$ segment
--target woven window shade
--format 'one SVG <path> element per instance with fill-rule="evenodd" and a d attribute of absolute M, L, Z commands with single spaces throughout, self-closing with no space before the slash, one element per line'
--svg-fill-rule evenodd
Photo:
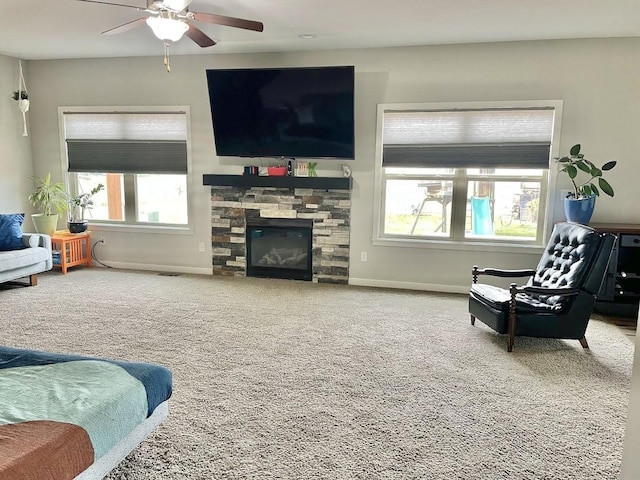
<path fill-rule="evenodd" d="M 67 146 L 68 166 L 69 172 L 141 173 L 187 173 L 186 116 L 185 112 L 165 113 L 74 113 L 64 113 L 65 138 Z"/>
<path fill-rule="evenodd" d="M 502 109 L 427 111 L 385 111 L 383 125 L 383 166 L 392 167 L 477 168 L 549 168 L 550 147 L 553 128 L 554 109 L 550 108 L 530 109 Z"/>

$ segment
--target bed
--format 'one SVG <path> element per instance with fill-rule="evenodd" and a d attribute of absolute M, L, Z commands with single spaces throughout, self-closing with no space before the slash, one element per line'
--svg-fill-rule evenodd
<path fill-rule="evenodd" d="M 101 479 L 111 470 L 155 428 L 165 419 L 168 413 L 168 401 L 172 392 L 172 375 L 167 368 L 155 364 L 129 362 L 5 347 L 0 347 L 0 478 L 51 480 L 73 479 L 80 480 Z"/>

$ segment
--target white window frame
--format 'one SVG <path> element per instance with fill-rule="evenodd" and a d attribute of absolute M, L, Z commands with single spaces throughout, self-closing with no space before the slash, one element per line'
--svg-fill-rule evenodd
<path fill-rule="evenodd" d="M 546 242 L 546 237 L 553 227 L 554 209 L 555 204 L 553 200 L 556 187 L 556 172 L 551 163 L 547 173 L 541 181 L 541 204 L 545 204 L 544 219 L 538 222 L 537 241 L 533 242 L 486 239 L 464 238 L 464 231 L 460 232 L 460 220 L 452 219 L 451 225 L 453 233 L 451 238 L 427 237 L 392 236 L 384 233 L 384 208 L 385 180 L 390 177 L 384 174 L 382 165 L 384 112 L 389 111 L 477 109 L 504 108 L 554 108 L 554 118 L 550 154 L 551 158 L 559 156 L 559 145 L 563 100 L 525 100 L 519 101 L 442 102 L 434 103 L 392 103 L 378 104 L 377 109 L 373 212 L 373 245 L 447 249 L 457 250 L 527 252 L 540 251 Z M 452 202 L 452 216 L 466 212 L 466 202 L 467 182 L 479 177 L 458 174 L 451 176 L 411 176 L 410 179 L 423 179 L 446 180 L 451 179 L 454 183 L 454 192 Z M 508 179 L 500 176 L 488 176 L 487 180 L 496 181 Z M 527 177 L 510 177 L 510 181 L 520 181 Z"/>
<path fill-rule="evenodd" d="M 125 206 L 125 217 L 127 221 L 91 220 L 91 229 L 97 231 L 112 231 L 138 233 L 161 233 L 194 234 L 194 209 L 191 192 L 197 191 L 193 173 L 191 154 L 191 122 L 190 106 L 59 106 L 58 111 L 61 165 L 65 180 L 67 190 L 73 194 L 77 187 L 77 183 L 72 183 L 68 180 L 74 176 L 73 172 L 68 172 L 68 164 L 64 126 L 64 113 L 167 113 L 184 112 L 186 120 L 187 143 L 187 208 L 188 224 L 165 224 L 138 222 L 136 217 L 135 204 L 131 202 L 132 196 L 136 196 L 135 187 L 135 174 L 124 174 L 123 180 L 124 184 Z"/>

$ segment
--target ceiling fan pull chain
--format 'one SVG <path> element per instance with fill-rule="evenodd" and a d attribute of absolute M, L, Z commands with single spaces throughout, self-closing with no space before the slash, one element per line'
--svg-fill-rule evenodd
<path fill-rule="evenodd" d="M 165 41 L 164 44 L 164 64 L 166 67 L 168 74 L 171 70 L 169 60 L 169 43 Z"/>

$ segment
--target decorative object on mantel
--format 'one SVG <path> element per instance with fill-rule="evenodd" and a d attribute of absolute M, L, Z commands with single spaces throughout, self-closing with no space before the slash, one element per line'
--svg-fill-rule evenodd
<path fill-rule="evenodd" d="M 309 175 L 309 162 L 305 161 L 300 161 L 299 159 L 296 163 L 296 167 L 295 176 L 298 177 L 308 177 Z"/>
<path fill-rule="evenodd" d="M 318 162 L 309 162 L 308 167 L 309 174 L 307 175 L 310 177 L 317 177 L 316 167 Z"/>
<path fill-rule="evenodd" d="M 68 228 L 70 233 L 81 233 L 86 231 L 88 227 L 88 220 L 85 219 L 85 211 L 93 208 L 94 203 L 92 197 L 103 189 L 104 185 L 100 183 L 88 193 L 83 193 L 70 198 L 70 219 L 68 223 Z"/>
<path fill-rule="evenodd" d="M 13 92 L 13 99 L 17 101 L 19 110 L 22 112 L 23 120 L 23 136 L 28 136 L 27 126 L 26 119 L 26 113 L 29 109 L 30 103 L 27 90 L 26 85 L 23 74 L 22 65 L 21 60 L 19 60 L 19 69 L 18 86 L 18 90 Z"/>
<path fill-rule="evenodd" d="M 352 171 L 350 167 L 346 165 L 344 165 L 342 166 L 343 172 L 343 176 L 348 178 L 349 177 L 352 175 Z"/>
<path fill-rule="evenodd" d="M 28 197 L 30 203 L 41 212 L 31 215 L 36 232 L 51 235 L 55 232 L 57 228 L 58 216 L 67 210 L 69 198 L 64 185 L 60 182 L 52 183 L 50 172 L 44 178 L 36 177 L 32 177 L 35 184 L 35 190 Z"/>
<path fill-rule="evenodd" d="M 576 223 L 588 224 L 594 211 L 596 197 L 600 195 L 600 190 L 607 195 L 614 197 L 614 191 L 610 184 L 602 176 L 604 171 L 612 170 L 616 165 L 617 161 L 609 161 L 599 168 L 580 153 L 581 145 L 577 144 L 570 149 L 569 156 L 555 157 L 560 167 L 559 171 L 567 174 L 573 186 L 573 191 L 569 192 L 564 200 L 564 209 L 567 220 Z M 584 181 L 578 180 L 579 170 L 589 177 Z M 598 186 L 594 183 L 596 178 Z"/>
<path fill-rule="evenodd" d="M 269 166 L 271 167 L 267 167 L 268 175 L 271 176 L 286 176 L 287 174 L 287 166 Z"/>

